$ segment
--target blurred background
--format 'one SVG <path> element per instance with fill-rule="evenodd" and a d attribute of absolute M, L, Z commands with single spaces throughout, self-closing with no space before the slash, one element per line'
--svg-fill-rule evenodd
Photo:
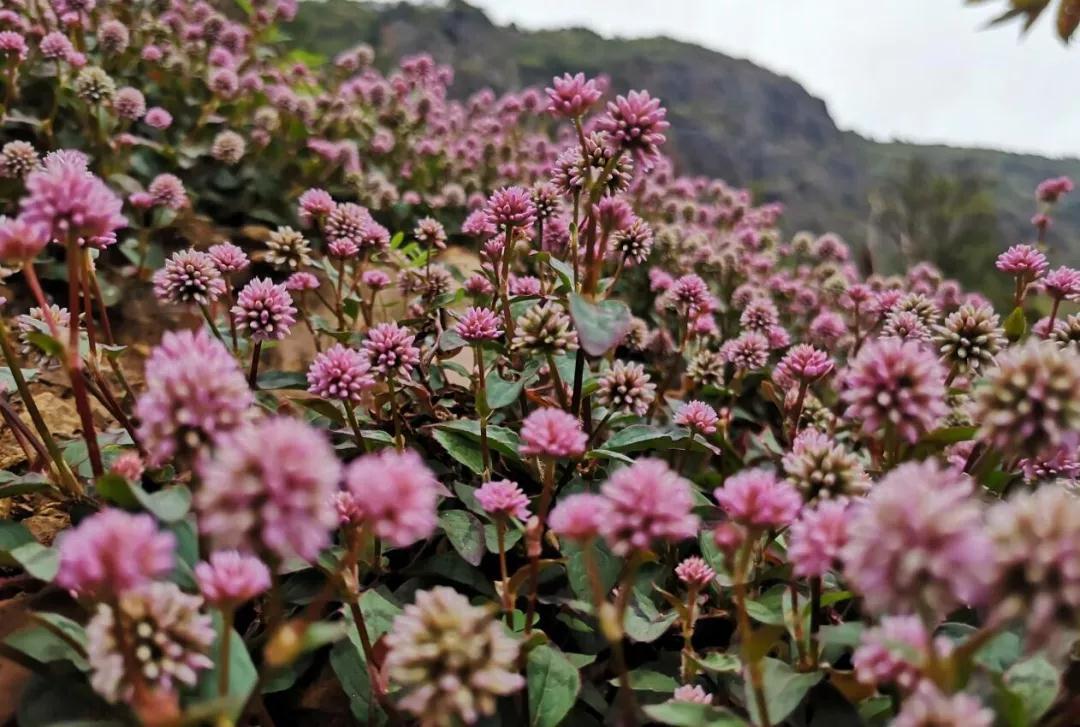
<path fill-rule="evenodd" d="M 1044 178 L 1065 174 L 1080 179 L 1080 97 L 1071 89 L 1080 67 L 1080 55 L 1065 42 L 1075 29 L 1073 0 L 1035 0 L 979 2 L 956 0 L 607 0 L 443 0 L 410 3 L 345 0 L 306 0 L 290 32 L 295 45 L 327 58 L 359 41 L 371 44 L 386 67 L 407 53 L 428 52 L 457 70 L 452 92 L 461 98 L 487 85 L 499 91 L 546 85 L 553 75 L 575 71 L 607 76 L 614 90 L 645 88 L 665 102 L 672 124 L 668 148 L 683 172 L 707 174 L 753 190 L 758 200 L 784 203 L 787 230 L 837 231 L 857 249 L 870 250 L 876 267 L 884 273 L 921 259 L 932 260 L 948 275 L 999 300 L 1007 292 L 993 270 L 992 259 L 1008 245 L 1030 238 L 1034 186 Z M 1057 209 L 1050 244 L 1061 263 L 1080 265 L 1080 198 L 1072 196 Z"/>

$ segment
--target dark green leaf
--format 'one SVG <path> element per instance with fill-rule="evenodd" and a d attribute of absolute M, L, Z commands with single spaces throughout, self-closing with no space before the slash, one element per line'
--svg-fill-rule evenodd
<path fill-rule="evenodd" d="M 824 678 L 824 672 L 799 673 L 794 671 L 786 662 L 771 658 L 763 658 L 762 663 L 766 701 L 769 719 L 772 724 L 780 724 L 797 708 L 811 688 Z M 757 723 L 761 721 L 758 712 L 755 699 L 747 680 L 745 699 L 753 721 Z"/>
<path fill-rule="evenodd" d="M 631 688 L 637 691 L 645 691 L 671 694 L 679 684 L 675 677 L 645 668 L 637 668 L 628 673 Z M 619 679 L 615 677 L 608 682 L 613 685 L 619 685 Z"/>
<path fill-rule="evenodd" d="M 647 716 L 652 720 L 658 723 L 675 727 L 744 727 L 747 723 L 739 717 L 727 709 L 710 705 L 675 701 L 667 701 L 659 704 L 646 706 L 644 710 Z"/>
<path fill-rule="evenodd" d="M 741 669 L 741 660 L 737 655 L 728 653 L 718 652 L 713 652 L 696 658 L 695 661 L 699 667 L 711 673 L 723 674 L 724 673 L 738 673 Z"/>
<path fill-rule="evenodd" d="M 52 580 L 58 570 L 59 560 L 57 552 L 40 544 L 22 524 L 3 519 L 0 523 L 0 565 L 17 566 L 22 568 L 30 575 L 40 580 L 48 582 Z"/>
<path fill-rule="evenodd" d="M 1010 721 L 1011 727 L 1025 727 L 1035 724 L 1042 715 L 1049 709 L 1060 689 L 1060 675 L 1055 667 L 1042 656 L 1036 656 L 1015 664 L 1006 671 L 1003 678 L 1003 687 L 1016 697 L 1021 708 L 1013 713 Z"/>
<path fill-rule="evenodd" d="M 632 317 L 629 309 L 625 303 L 615 300 L 607 300 L 597 303 L 590 301 L 575 292 L 568 296 L 570 314 L 577 332 L 581 348 L 590 356 L 601 356 L 619 344 L 629 331 L 632 325 Z"/>
<path fill-rule="evenodd" d="M 233 628 L 229 641 L 229 683 L 226 698 L 225 711 L 234 719 L 238 717 L 258 679 L 257 671 L 240 634 Z M 221 635 L 223 631 L 223 624 L 220 612 L 214 609 L 213 616 L 213 624 L 217 637 L 212 648 L 214 666 L 201 673 L 196 691 L 204 701 L 218 698 L 218 673 L 221 666 Z"/>
<path fill-rule="evenodd" d="M 578 670 L 563 653 L 550 646 L 542 644 L 532 649 L 528 655 L 526 673 L 530 719 L 529 724 L 534 727 L 555 727 L 561 723 L 575 702 L 581 686 L 581 680 Z"/>
<path fill-rule="evenodd" d="M 141 507 L 163 522 L 170 523 L 181 521 L 187 514 L 191 504 L 191 491 L 184 485 L 172 485 L 153 493 L 148 493 L 140 486 L 116 474 L 107 474 L 99 478 L 96 484 L 97 494 L 104 499 L 123 508 L 132 509 Z"/>
<path fill-rule="evenodd" d="M 479 445 L 467 436 L 458 432 L 437 428 L 433 432 L 433 437 L 455 460 L 464 465 L 476 474 L 481 474 L 483 470 L 483 460 Z"/>
<path fill-rule="evenodd" d="M 483 526 L 476 516 L 464 510 L 452 510 L 441 513 L 439 519 L 440 526 L 456 551 L 470 564 L 476 566 L 482 561 L 485 551 L 485 545 L 483 535 Z"/>

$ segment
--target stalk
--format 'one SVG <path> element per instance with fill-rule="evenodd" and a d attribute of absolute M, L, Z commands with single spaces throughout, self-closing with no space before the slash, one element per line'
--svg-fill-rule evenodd
<path fill-rule="evenodd" d="M 92 471 L 95 478 L 100 477 L 104 472 L 91 411 L 83 379 L 81 374 L 82 362 L 78 345 L 78 326 L 77 319 L 79 308 L 80 276 L 81 266 L 79 262 L 80 253 L 77 240 L 73 237 L 67 242 L 67 255 L 69 302 L 72 320 L 69 330 L 69 337 L 67 355 L 67 366 L 84 440 L 86 441 Z"/>
<path fill-rule="evenodd" d="M 759 727 L 771 727 L 764 687 L 764 677 L 759 659 L 752 655 L 749 647 L 752 631 L 746 605 L 746 580 L 749 562 L 754 540 L 748 537 L 742 546 L 737 557 L 735 577 L 735 596 L 737 612 L 737 625 L 743 661 L 746 665 L 753 694 L 758 711 Z"/>
<path fill-rule="evenodd" d="M 357 443 L 361 450 L 365 452 L 369 451 L 367 443 L 363 436 L 353 410 L 353 406 L 351 402 L 345 402 L 345 409 L 348 421 L 352 430 Z"/>
<path fill-rule="evenodd" d="M 221 609 L 222 621 L 222 632 L 220 644 L 219 658 L 218 689 L 219 696 L 224 698 L 228 693 L 230 673 L 230 644 L 233 627 L 234 611 L 231 606 L 226 606 Z"/>
<path fill-rule="evenodd" d="M 258 390 L 258 385 L 257 380 L 259 363 L 261 355 L 262 339 L 254 341 L 248 379 L 249 385 L 253 390 Z"/>
<path fill-rule="evenodd" d="M 502 584 L 502 605 L 509 621 L 513 606 L 509 586 L 509 577 L 507 564 L 505 544 L 506 522 L 506 518 L 503 514 L 496 517 L 496 527 L 500 572 Z"/>
<path fill-rule="evenodd" d="M 491 477 L 491 458 L 487 430 L 488 420 L 486 390 L 485 367 L 482 346 L 477 343 L 474 348 L 476 363 L 477 399 L 483 402 L 484 411 L 480 413 L 479 421 L 480 427 L 480 438 L 483 472 L 483 476 L 486 482 Z"/>

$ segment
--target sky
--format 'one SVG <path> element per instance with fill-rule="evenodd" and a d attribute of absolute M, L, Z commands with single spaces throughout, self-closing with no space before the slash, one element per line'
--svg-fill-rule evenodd
<path fill-rule="evenodd" d="M 987 21 L 1002 11 L 1005 0 L 972 7 L 957 0 L 471 0 L 499 24 L 513 23 L 528 29 L 583 26 L 609 37 L 669 36 L 750 60 L 766 68 L 791 77 L 826 102 L 837 125 L 876 139 L 984 147 L 1080 158 L 1080 37 L 1067 49 L 1052 32 L 1050 12 L 1024 37 L 1017 23 L 985 29 Z"/>

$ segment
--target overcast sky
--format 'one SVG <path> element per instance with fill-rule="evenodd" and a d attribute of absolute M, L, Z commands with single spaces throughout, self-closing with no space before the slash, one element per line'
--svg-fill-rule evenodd
<path fill-rule="evenodd" d="M 664 34 L 748 59 L 770 69 L 792 77 L 825 101 L 838 125 L 878 139 L 900 138 L 912 141 L 986 147 L 1043 153 L 1052 156 L 1080 156 L 1080 38 L 1066 49 L 1051 31 L 1049 11 L 1027 37 L 1020 38 L 1018 24 L 984 29 L 987 20 L 1000 12 L 1006 0 L 975 7 L 965 6 L 963 0 L 468 0 L 485 9 L 494 20 L 527 28 L 589 27 L 606 36 L 637 37 Z"/>

